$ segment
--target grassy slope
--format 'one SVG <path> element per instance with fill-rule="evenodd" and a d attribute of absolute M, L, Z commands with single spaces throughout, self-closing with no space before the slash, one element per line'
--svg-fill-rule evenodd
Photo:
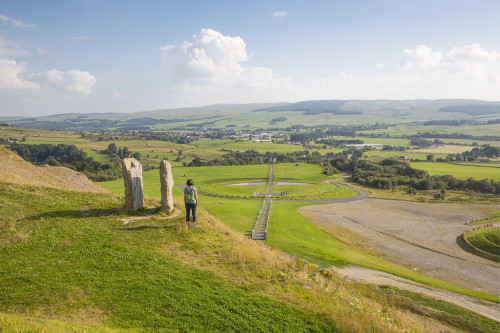
<path fill-rule="evenodd" d="M 449 163 L 429 162 L 419 162 L 417 163 L 410 163 L 411 167 L 427 171 L 428 173 L 432 175 L 436 174 L 441 175 L 451 175 L 459 179 L 464 179 L 473 178 L 477 180 L 481 180 L 487 178 L 491 180 L 500 181 L 500 169 L 494 165 L 490 166 L 485 166 L 484 164 L 479 166 L 469 165 L 461 165 Z"/>
<path fill-rule="evenodd" d="M 213 274 L 187 265 L 171 257 L 158 253 L 157 248 L 168 244 L 167 238 L 189 242 L 189 237 L 200 237 L 204 231 L 198 230 L 188 233 L 179 228 L 180 217 L 175 220 L 156 220 L 146 225 L 125 225 L 120 221 L 123 217 L 117 209 L 120 204 L 114 197 L 75 193 L 28 186 L 17 187 L 0 183 L 2 206 L 8 208 L 1 226 L 0 271 L 2 278 L 0 301 L 2 311 L 33 315 L 87 319 L 117 328 L 136 328 L 158 331 L 173 329 L 203 331 L 223 330 L 264 331 L 284 330 L 291 331 L 333 331 L 332 323 L 229 284 Z"/>
<path fill-rule="evenodd" d="M 272 246 L 307 258 L 314 262 L 327 266 L 335 264 L 350 263 L 384 271 L 420 282 L 446 289 L 491 300 L 498 301 L 496 297 L 475 292 L 413 271 L 398 265 L 393 264 L 355 249 L 339 241 L 311 224 L 297 212 L 297 208 L 305 203 L 299 203 L 274 201 L 271 212 L 269 232 L 269 237 L 266 243 Z M 260 207 L 259 201 L 234 201 L 202 197 L 200 206 L 213 213 L 225 223 L 242 232 L 248 232 L 253 226 Z M 174 168 L 174 175 L 176 184 L 185 179 L 182 175 L 187 172 L 187 176 L 209 182 L 219 181 L 222 174 L 228 175 L 231 180 L 256 179 L 263 174 L 267 174 L 267 166 L 263 166 Z M 318 173 L 319 166 L 313 165 L 305 165 L 297 167 L 292 163 L 287 164 L 277 164 L 275 168 L 276 180 L 281 176 L 285 180 L 320 180 L 328 177 Z M 160 198 L 158 170 L 144 173 L 145 194 L 156 198 Z M 123 193 L 123 185 L 121 181 L 100 183 L 106 188 L 117 193 Z"/>
<path fill-rule="evenodd" d="M 31 186 L 18 186 L 0 183 L 1 201 L 3 218 L 0 222 L 0 272 L 2 279 L 0 290 L 0 330 L 8 332 L 127 332 L 146 331 L 163 332 L 175 330 L 186 331 L 269 331 L 322 332 L 335 331 L 337 326 L 344 331 L 356 332 L 367 331 L 390 332 L 413 331 L 438 332 L 450 327 L 386 304 L 393 302 L 383 293 L 372 287 L 355 285 L 336 279 L 326 279 L 314 270 L 295 262 L 280 252 L 259 245 L 232 231 L 200 210 L 200 228 L 188 230 L 182 222 L 182 216 L 167 218 L 152 216 L 145 218 L 123 215 L 118 208 L 122 201 L 113 196 L 70 192 Z"/>
<path fill-rule="evenodd" d="M 472 248 L 466 249 L 475 254 L 486 258 L 495 261 L 500 262 L 500 228 L 494 226 L 485 228 L 468 232 L 463 235 L 463 240 L 465 240 L 466 244 L 461 244 Z"/>

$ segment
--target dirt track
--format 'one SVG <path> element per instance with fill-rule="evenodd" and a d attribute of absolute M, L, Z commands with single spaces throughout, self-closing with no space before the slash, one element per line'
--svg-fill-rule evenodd
<path fill-rule="evenodd" d="M 422 272 L 429 275 L 475 290 L 493 295 L 500 296 L 500 264 L 462 251 L 456 242 L 456 237 L 471 227 L 463 224 L 469 219 L 486 217 L 488 213 L 498 209 L 498 205 L 474 204 L 431 204 L 389 200 L 364 199 L 366 200 L 317 206 L 305 206 L 298 209 L 311 222 L 327 231 L 333 224 L 348 229 L 365 241 L 363 245 L 372 249 L 386 259 Z"/>
<path fill-rule="evenodd" d="M 439 299 L 455 304 L 494 320 L 500 323 L 500 304 L 482 300 L 469 296 L 451 292 L 446 290 L 435 288 L 404 279 L 387 273 L 369 269 L 357 267 L 346 267 L 348 268 L 335 269 L 336 273 L 343 277 L 357 282 L 380 285 L 389 285 L 421 294 L 427 295 Z"/>

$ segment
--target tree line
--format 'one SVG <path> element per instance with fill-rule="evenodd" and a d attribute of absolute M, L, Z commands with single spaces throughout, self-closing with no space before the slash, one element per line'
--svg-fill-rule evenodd
<path fill-rule="evenodd" d="M 458 179 L 450 175 L 429 175 L 427 171 L 412 168 L 407 162 L 400 161 L 393 159 L 386 159 L 380 162 L 374 162 L 356 158 L 348 159 L 340 157 L 329 161 L 330 166 L 336 170 L 352 173 L 352 180 L 359 184 L 382 189 L 391 189 L 396 186 L 405 185 L 409 187 L 409 191 L 416 190 L 458 190 L 463 191 L 470 190 L 482 193 L 487 193 L 500 194 L 500 182 L 486 179 L 481 180 L 477 180 L 470 178 L 466 180 Z"/>

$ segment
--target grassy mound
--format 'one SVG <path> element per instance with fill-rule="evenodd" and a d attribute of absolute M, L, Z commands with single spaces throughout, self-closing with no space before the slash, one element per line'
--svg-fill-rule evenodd
<path fill-rule="evenodd" d="M 331 322 L 230 284 L 210 272 L 185 265 L 182 261 L 160 253 L 157 248 L 168 246 L 167 235 L 173 233 L 178 240 L 201 236 L 202 230 L 186 231 L 180 221 L 155 218 L 140 225 L 132 223 L 124 225 L 116 198 L 26 186 L 22 187 L 0 184 L 3 207 L 10 207 L 2 224 L 0 256 L 2 283 L 0 290 L 0 302 L 2 311 L 59 318 L 78 318 L 105 324 L 111 327 L 128 329 L 135 328 L 158 331 L 177 329 L 184 331 L 274 331 L 278 330 L 297 331 L 335 331 L 335 325 Z"/>
<path fill-rule="evenodd" d="M 468 232 L 463 235 L 459 237 L 458 243 L 467 251 L 485 258 L 495 261 L 500 262 L 500 228 L 493 226 Z"/>
<path fill-rule="evenodd" d="M 311 265 L 305 265 L 280 252 L 249 240 L 220 223 L 200 209 L 200 227 L 188 229 L 181 216 L 164 217 L 146 210 L 136 216 L 124 215 L 119 208 L 122 200 L 112 195 L 63 191 L 49 188 L 0 183 L 2 218 L 0 224 L 0 331 L 31 332 L 80 332 L 189 331 L 291 331 L 295 332 L 370 331 L 389 332 L 412 331 L 438 332 L 449 329 L 449 325 L 426 319 L 413 310 L 399 309 L 387 294 L 372 287 L 355 285 L 336 278 L 325 277 Z"/>

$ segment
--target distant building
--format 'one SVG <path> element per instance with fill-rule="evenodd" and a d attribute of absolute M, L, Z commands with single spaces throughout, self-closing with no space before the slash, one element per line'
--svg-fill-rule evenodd
<path fill-rule="evenodd" d="M 380 149 L 383 148 L 384 145 L 382 144 L 343 144 L 344 147 L 353 148 L 360 148 L 360 149 L 365 147 L 380 148 Z"/>

